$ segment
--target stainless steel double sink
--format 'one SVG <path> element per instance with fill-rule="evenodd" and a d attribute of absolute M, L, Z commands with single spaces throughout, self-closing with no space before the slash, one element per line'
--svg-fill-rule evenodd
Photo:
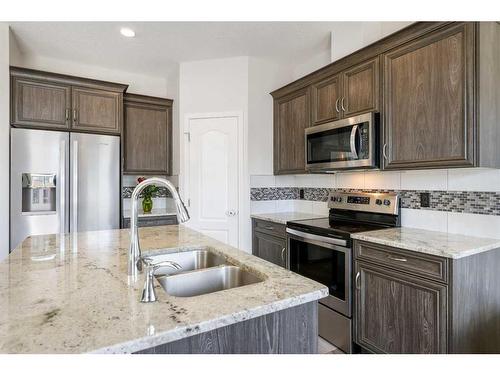
<path fill-rule="evenodd" d="M 154 255 L 153 253 L 147 257 L 152 259 L 152 263 L 156 263 L 169 260 L 180 265 L 182 269 L 178 270 L 167 267 L 158 268 L 155 272 L 155 276 L 158 281 L 167 294 L 178 297 L 191 297 L 215 292 L 227 289 L 235 288 L 262 282 L 263 279 L 252 273 L 230 263 L 223 257 L 209 250 L 194 250 Z"/>

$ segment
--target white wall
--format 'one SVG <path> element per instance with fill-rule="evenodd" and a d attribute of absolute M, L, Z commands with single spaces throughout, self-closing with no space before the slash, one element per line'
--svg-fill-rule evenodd
<path fill-rule="evenodd" d="M 5 23 L 0 23 L 0 175 L 5 180 L 0 185 L 0 260 L 4 259 L 9 253 L 9 186 L 8 179 L 10 175 L 10 162 L 9 151 L 10 147 L 9 136 L 10 132 L 9 127 L 9 60 L 10 53 L 9 46 L 10 33 L 9 26 Z"/>
<path fill-rule="evenodd" d="M 292 70 L 290 65 L 284 66 L 270 60 L 260 58 L 250 57 L 248 68 L 248 122 L 249 136 L 248 140 L 249 144 L 248 148 L 249 152 L 249 171 L 250 175 L 257 174 L 273 174 L 273 101 L 272 97 L 269 93 L 282 86 L 288 83 L 292 80 Z"/>
<path fill-rule="evenodd" d="M 11 65 L 28 68 L 63 74 L 73 75 L 88 78 L 108 81 L 130 85 L 127 92 L 132 93 L 163 97 L 167 97 L 167 82 L 166 77 L 151 76 L 91 65 L 83 64 L 72 61 L 68 61 L 41 56 L 29 55 L 20 53 L 13 55 L 10 61 Z"/>
<path fill-rule="evenodd" d="M 182 179 L 184 175 L 184 148 L 185 144 L 184 127 L 186 116 L 190 114 L 200 114 L 230 112 L 238 112 L 243 114 L 243 172 L 244 176 L 240 179 L 239 194 L 239 208 L 240 248 L 249 251 L 251 247 L 251 237 L 249 221 L 250 206 L 249 197 L 249 183 L 247 155 L 248 139 L 247 127 L 248 111 L 248 92 L 249 57 L 236 57 L 234 58 L 206 60 L 181 63 L 179 73 L 179 114 L 180 168 L 180 187 L 181 195 L 186 196 Z"/>
<path fill-rule="evenodd" d="M 411 24 L 411 22 L 336 22 L 332 27 L 330 39 L 330 49 L 310 57 L 306 62 L 296 65 L 293 72 L 293 80 L 300 78 L 322 67 L 362 48 Z"/>

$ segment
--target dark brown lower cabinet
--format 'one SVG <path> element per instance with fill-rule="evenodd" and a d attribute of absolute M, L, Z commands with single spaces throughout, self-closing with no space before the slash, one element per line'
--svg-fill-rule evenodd
<path fill-rule="evenodd" d="M 138 227 L 148 227 L 157 226 L 170 225 L 174 225 L 178 224 L 176 215 L 169 215 L 167 216 L 144 217 L 139 217 L 138 222 Z M 123 228 L 130 228 L 130 218 L 123 218 Z"/>
<path fill-rule="evenodd" d="M 368 352 L 381 353 L 435 354 L 444 353 L 500 353 L 500 271 L 500 248 L 456 259 L 435 256 L 363 241 L 354 241 L 354 331 L 355 342 Z"/>
<path fill-rule="evenodd" d="M 286 268 L 288 259 L 286 237 L 283 225 L 254 219 L 253 222 L 252 250 L 252 254 L 263 259 L 275 264 Z"/>
<path fill-rule="evenodd" d="M 447 286 L 439 283 L 388 270 L 368 263 L 356 262 L 355 267 L 355 274 L 359 273 L 359 288 L 356 292 L 357 334 L 357 343 L 373 352 L 384 353 L 410 353 L 435 354 L 447 352 Z"/>

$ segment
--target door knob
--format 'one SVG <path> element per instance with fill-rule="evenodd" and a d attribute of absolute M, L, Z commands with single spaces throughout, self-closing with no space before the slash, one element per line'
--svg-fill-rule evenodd
<path fill-rule="evenodd" d="M 227 210 L 225 213 L 227 216 L 232 217 L 237 215 L 237 211 L 235 210 Z"/>

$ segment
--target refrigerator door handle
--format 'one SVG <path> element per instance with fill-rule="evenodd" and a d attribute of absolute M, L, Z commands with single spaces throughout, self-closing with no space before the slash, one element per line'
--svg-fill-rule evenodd
<path fill-rule="evenodd" d="M 61 139 L 60 146 L 60 162 L 59 169 L 60 167 L 59 176 L 59 181 L 55 182 L 59 185 L 60 203 L 60 233 L 63 234 L 66 232 L 66 172 L 66 141 Z"/>
<path fill-rule="evenodd" d="M 71 232 L 78 232 L 78 140 L 73 140 L 73 155 L 72 162 L 73 163 L 72 170 L 72 175 L 73 179 L 72 184 L 73 184 L 72 191 L 72 221 Z"/>

